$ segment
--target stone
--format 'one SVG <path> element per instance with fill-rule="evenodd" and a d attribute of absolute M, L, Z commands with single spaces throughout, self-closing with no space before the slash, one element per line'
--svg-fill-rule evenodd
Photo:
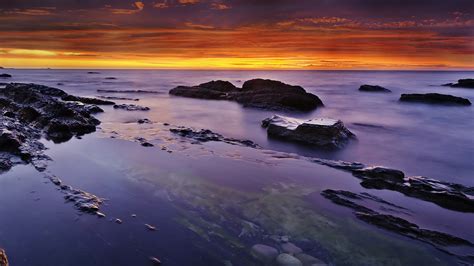
<path fill-rule="evenodd" d="M 117 218 L 117 220 L 116 218 L 114 222 L 118 224 L 122 224 L 124 222 L 122 220 Z"/>
<path fill-rule="evenodd" d="M 162 263 L 158 258 L 154 257 L 150 257 L 149 259 L 152 264 L 155 265 L 162 265 Z"/>
<path fill-rule="evenodd" d="M 294 244 L 290 242 L 286 243 L 281 244 L 281 248 L 283 251 L 283 252 L 294 255 L 297 254 L 302 253 L 303 251 L 303 250 Z"/>
<path fill-rule="evenodd" d="M 211 141 L 224 142 L 232 145 L 236 145 L 249 147 L 254 148 L 260 148 L 259 145 L 249 140 L 241 140 L 233 138 L 229 138 L 222 136 L 224 135 L 219 134 L 207 129 L 203 129 L 197 130 L 192 128 L 180 127 L 168 129 L 173 133 L 178 135 L 182 137 L 189 138 L 196 140 L 200 142 L 206 142 Z"/>
<path fill-rule="evenodd" d="M 278 256 L 276 260 L 278 266 L 303 266 L 302 262 L 298 259 L 291 255 L 284 253 L 283 253 L 279 255 Z"/>
<path fill-rule="evenodd" d="M 112 107 L 115 109 L 120 109 L 128 111 L 149 111 L 150 109 L 149 107 L 145 107 L 137 105 L 131 104 L 116 104 Z"/>
<path fill-rule="evenodd" d="M 157 94 L 162 93 L 158 91 L 140 90 L 114 90 L 102 89 L 98 89 L 97 92 L 102 93 L 128 93 L 145 94 Z"/>
<path fill-rule="evenodd" d="M 474 79 L 466 78 L 468 79 L 459 79 L 457 83 L 451 83 L 445 84 L 442 86 L 446 86 L 458 88 L 474 88 Z"/>
<path fill-rule="evenodd" d="M 195 86 L 179 86 L 169 91 L 171 95 L 193 98 L 203 99 L 224 100 L 235 101 L 241 104 L 245 107 L 253 107 L 266 109 L 283 110 L 308 111 L 314 110 L 318 107 L 323 105 L 322 101 L 315 95 L 307 92 L 300 86 L 295 86 L 283 83 L 279 81 L 260 79 L 253 79 L 245 82 L 241 88 L 235 87 L 231 82 L 218 80 L 205 83 Z"/>
<path fill-rule="evenodd" d="M 0 74 L 0 78 L 11 78 L 12 76 L 12 75 L 4 73 L 2 74 Z"/>
<path fill-rule="evenodd" d="M 67 95 L 61 98 L 64 101 L 75 101 L 80 102 L 85 104 L 104 105 L 114 105 L 115 103 L 111 101 L 98 99 L 96 98 L 92 98 L 82 97 L 70 95 Z"/>
<path fill-rule="evenodd" d="M 301 261 L 303 265 L 304 266 L 326 266 L 327 264 L 323 261 L 319 259 L 304 253 L 301 253 L 294 256 Z"/>
<path fill-rule="evenodd" d="M 471 102 L 468 99 L 460 97 L 450 95 L 435 93 L 429 93 L 425 94 L 402 94 L 399 101 L 406 102 L 415 102 L 432 104 L 455 105 L 470 106 Z"/>
<path fill-rule="evenodd" d="M 342 148 L 350 139 L 355 137 L 355 135 L 345 127 L 342 121 L 326 118 L 320 118 L 308 120 L 303 120 L 277 115 L 262 121 L 262 126 L 267 128 L 267 133 L 269 136 L 313 145 L 322 147 L 335 148 Z"/>
<path fill-rule="evenodd" d="M 359 87 L 359 91 L 370 92 L 391 92 L 391 90 L 385 88 L 377 85 L 362 85 Z"/>
<path fill-rule="evenodd" d="M 252 246 L 251 251 L 252 255 L 258 259 L 259 260 L 265 263 L 270 263 L 275 260 L 279 253 L 277 249 L 273 247 L 267 245 L 261 244 L 256 244 Z"/>
<path fill-rule="evenodd" d="M 145 226 L 148 230 L 152 231 L 156 231 L 157 230 L 156 227 L 149 224 L 145 224 Z"/>
<path fill-rule="evenodd" d="M 123 97 L 107 96 L 97 96 L 100 98 L 108 100 L 120 100 L 135 101 L 139 101 L 139 99 L 137 98 L 131 98 Z"/>
<path fill-rule="evenodd" d="M 0 248 L 0 266 L 8 266 L 9 264 L 7 256 L 5 250 Z"/>

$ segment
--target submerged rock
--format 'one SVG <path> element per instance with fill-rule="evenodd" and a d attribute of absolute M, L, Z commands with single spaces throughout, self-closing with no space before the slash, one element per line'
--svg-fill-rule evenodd
<path fill-rule="evenodd" d="M 474 79 L 459 79 L 457 83 L 452 83 L 444 84 L 443 86 L 455 87 L 464 88 L 474 88 Z"/>
<path fill-rule="evenodd" d="M 293 118 L 275 115 L 262 121 L 262 126 L 267 128 L 267 134 L 270 136 L 314 145 L 323 147 L 336 148 L 341 148 L 347 143 L 349 139 L 355 137 L 355 135 L 347 129 L 341 121 L 332 119 L 322 118 L 307 120 L 301 120 Z"/>
<path fill-rule="evenodd" d="M 111 101 L 103 100 L 95 98 L 80 97 L 78 96 L 68 95 L 61 98 L 64 101 L 75 101 L 80 102 L 85 104 L 104 105 L 114 105 L 115 103 Z"/>
<path fill-rule="evenodd" d="M 149 107 L 145 107 L 137 105 L 131 104 L 116 104 L 112 107 L 115 109 L 120 109 L 128 111 L 149 111 L 150 109 Z"/>
<path fill-rule="evenodd" d="M 210 130 L 206 129 L 194 130 L 196 129 L 181 127 L 171 128 L 170 131 L 175 134 L 179 135 L 179 136 L 193 139 L 202 142 L 214 141 L 223 142 L 233 145 L 237 145 L 255 148 L 260 148 L 257 144 L 249 140 L 241 140 L 233 138 L 228 138 L 221 135 Z"/>
<path fill-rule="evenodd" d="M 2 74 L 0 74 L 0 78 L 11 78 L 12 76 L 12 75 L 4 73 Z"/>
<path fill-rule="evenodd" d="M 139 101 L 139 99 L 135 98 L 120 97 L 108 96 L 97 96 L 100 98 L 108 100 L 122 100 L 135 101 Z"/>
<path fill-rule="evenodd" d="M 362 85 L 359 87 L 359 91 L 370 92 L 391 92 L 391 90 L 385 88 L 377 85 Z"/>
<path fill-rule="evenodd" d="M 107 77 L 104 79 L 109 80 L 115 80 L 118 78 L 114 77 Z"/>
<path fill-rule="evenodd" d="M 281 254 L 277 256 L 279 257 L 276 258 L 276 262 L 278 266 L 303 266 L 302 262 L 298 259 L 291 255 L 284 253 Z"/>
<path fill-rule="evenodd" d="M 307 254 L 301 253 L 294 256 L 301 261 L 303 265 L 304 266 L 326 266 L 327 264 L 323 261 L 319 259 L 309 255 Z"/>
<path fill-rule="evenodd" d="M 287 243 L 283 243 L 281 246 L 281 250 L 282 248 L 283 252 L 294 255 L 297 254 L 302 253 L 303 251 L 303 250 L 294 244 L 289 242 Z"/>
<path fill-rule="evenodd" d="M 242 104 L 247 107 L 253 107 L 267 109 L 288 110 L 309 111 L 323 105 L 322 101 L 315 95 L 307 92 L 301 86 L 295 86 L 283 83 L 279 81 L 260 79 L 254 79 L 245 82 L 241 88 L 237 88 L 231 83 L 227 81 L 213 81 L 194 86 L 179 86 L 169 91 L 171 95 L 193 98 L 235 101 Z"/>
<path fill-rule="evenodd" d="M 404 236 L 411 238 L 430 244 L 440 250 L 453 255 L 457 255 L 446 249 L 451 246 L 460 247 L 466 247 L 473 248 L 474 244 L 467 240 L 441 232 L 420 228 L 419 226 L 404 219 L 392 215 L 380 213 L 355 202 L 368 198 L 361 195 L 346 191 L 328 189 L 321 192 L 322 196 L 330 200 L 334 203 L 340 205 L 353 209 L 357 218 L 368 223 Z"/>
<path fill-rule="evenodd" d="M 98 89 L 97 92 L 102 93 L 129 93 L 146 94 L 155 94 L 162 93 L 157 91 L 139 90 L 112 90 L 102 89 Z"/>
<path fill-rule="evenodd" d="M 409 102 L 417 102 L 433 104 L 458 105 L 463 105 L 467 106 L 472 104 L 471 103 L 468 99 L 460 97 L 449 95 L 434 93 L 428 93 L 426 94 L 402 94 L 400 98 L 400 101 Z"/>
<path fill-rule="evenodd" d="M 7 256 L 5 250 L 0 248 L 0 266 L 7 266 L 9 265 Z"/>
<path fill-rule="evenodd" d="M 252 255 L 264 263 L 268 264 L 274 261 L 276 257 L 277 257 L 279 253 L 277 249 L 273 247 L 267 245 L 261 244 L 257 244 L 253 246 L 252 245 L 251 251 Z"/>
<path fill-rule="evenodd" d="M 152 123 L 149 119 L 145 118 L 144 119 L 140 119 L 136 122 L 139 124 L 150 124 Z"/>

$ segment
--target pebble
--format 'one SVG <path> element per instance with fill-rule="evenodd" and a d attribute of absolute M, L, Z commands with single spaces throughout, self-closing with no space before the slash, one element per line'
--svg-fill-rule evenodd
<path fill-rule="evenodd" d="M 289 242 L 287 243 L 283 243 L 281 246 L 283 252 L 288 253 L 293 255 L 296 254 L 302 253 L 302 249 L 293 244 L 294 243 Z"/>
<path fill-rule="evenodd" d="M 152 231 L 156 231 L 156 227 L 149 224 L 145 224 L 145 226 L 146 226 L 148 230 Z"/>
<path fill-rule="evenodd" d="M 115 218 L 115 223 L 121 224 L 124 222 L 122 220 L 117 218 L 116 220 Z"/>
<path fill-rule="evenodd" d="M 151 257 L 149 258 L 150 260 L 153 264 L 154 265 L 161 265 L 162 263 L 158 258 L 154 257 Z"/>
<path fill-rule="evenodd" d="M 276 260 L 278 266 L 303 266 L 302 262 L 296 258 L 291 255 L 284 253 L 283 253 L 279 255 L 278 256 Z"/>
<path fill-rule="evenodd" d="M 257 244 L 253 246 L 252 246 L 251 250 L 253 255 L 257 258 L 265 263 L 269 263 L 273 261 L 278 255 L 279 251 L 275 248 L 267 245 L 261 244 Z"/>
<path fill-rule="evenodd" d="M 136 214 L 132 214 L 131 217 L 136 218 L 138 216 Z"/>
<path fill-rule="evenodd" d="M 100 212 L 96 212 L 96 215 L 100 217 L 101 218 L 106 217 L 106 215 L 105 214 Z"/>
<path fill-rule="evenodd" d="M 307 254 L 301 253 L 297 255 L 294 256 L 298 259 L 304 264 L 302 265 L 321 266 L 326 266 L 327 264 L 321 260 Z"/>

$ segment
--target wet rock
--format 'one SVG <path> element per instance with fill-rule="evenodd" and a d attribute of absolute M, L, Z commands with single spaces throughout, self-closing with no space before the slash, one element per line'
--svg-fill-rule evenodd
<path fill-rule="evenodd" d="M 8 266 L 9 264 L 7 256 L 5 250 L 0 248 L 0 266 Z"/>
<path fill-rule="evenodd" d="M 102 89 L 98 89 L 97 92 L 102 93 L 128 93 L 145 94 L 159 94 L 162 93 L 158 91 L 140 90 L 112 90 Z"/>
<path fill-rule="evenodd" d="M 253 246 L 252 245 L 251 251 L 252 255 L 256 257 L 259 260 L 265 263 L 270 263 L 275 260 L 279 253 L 277 249 L 273 247 L 267 245 L 261 244 L 257 244 Z"/>
<path fill-rule="evenodd" d="M 103 100 L 95 98 L 80 97 L 78 96 L 68 95 L 61 98 L 64 101 L 75 101 L 80 102 L 85 104 L 102 105 L 114 105 L 115 103 L 111 101 Z"/>
<path fill-rule="evenodd" d="M 109 80 L 115 80 L 118 78 L 112 77 L 107 77 L 104 79 Z"/>
<path fill-rule="evenodd" d="M 100 218 L 103 218 L 107 216 L 103 213 L 98 211 L 96 211 L 96 215 Z"/>
<path fill-rule="evenodd" d="M 381 167 L 366 167 L 368 168 L 358 169 L 353 171 L 354 176 L 362 179 L 361 185 L 366 188 L 377 189 L 385 189 L 397 191 L 411 197 L 417 198 L 434 203 L 442 207 L 456 211 L 467 212 L 474 212 L 474 199 L 464 193 L 473 189 L 466 187 L 459 184 L 455 184 L 422 177 L 406 177 L 402 171 Z"/>
<path fill-rule="evenodd" d="M 135 101 L 139 101 L 139 99 L 135 98 L 120 97 L 110 96 L 97 96 L 100 98 L 108 100 L 122 100 Z"/>
<path fill-rule="evenodd" d="M 300 142 L 323 147 L 334 148 L 341 148 L 347 143 L 349 139 L 356 136 L 346 128 L 342 122 L 342 121 L 333 119 L 323 118 L 307 120 L 301 120 L 282 116 L 274 115 L 273 117 L 262 120 L 262 126 L 267 128 L 267 134 L 272 137 L 275 137 L 292 141 Z"/>
<path fill-rule="evenodd" d="M 88 74 L 100 74 L 100 72 L 90 71 L 88 72 L 86 73 Z"/>
<path fill-rule="evenodd" d="M 124 222 L 122 220 L 117 218 L 117 220 L 116 218 L 114 222 L 118 224 L 122 224 Z"/>
<path fill-rule="evenodd" d="M 245 82 L 241 88 L 236 87 L 228 81 L 213 81 L 194 86 L 179 86 L 173 89 L 168 92 L 172 95 L 193 98 L 235 101 L 242 104 L 246 107 L 253 107 L 266 109 L 287 110 L 309 111 L 323 105 L 320 99 L 315 95 L 306 92 L 302 87 L 290 85 L 275 80 L 253 79 Z"/>
<path fill-rule="evenodd" d="M 391 92 L 391 90 L 385 88 L 377 85 L 362 85 L 359 87 L 359 91 L 370 92 Z"/>
<path fill-rule="evenodd" d="M 145 224 L 145 226 L 148 230 L 152 231 L 156 231 L 157 230 L 156 227 L 149 224 Z"/>
<path fill-rule="evenodd" d="M 460 105 L 467 106 L 471 105 L 471 103 L 468 99 L 460 97 L 450 95 L 434 93 L 428 93 L 426 94 L 402 94 L 400 98 L 400 101 L 407 102 L 416 102 L 432 104 L 457 105 Z"/>
<path fill-rule="evenodd" d="M 459 79 L 457 83 L 451 83 L 445 84 L 442 86 L 446 86 L 460 88 L 474 88 L 474 79 Z"/>
<path fill-rule="evenodd" d="M 153 147 L 154 145 L 149 142 L 145 139 L 141 137 L 139 137 L 135 139 L 141 144 L 139 145 L 141 145 L 145 147 Z"/>
<path fill-rule="evenodd" d="M 281 254 L 277 256 L 279 257 L 276 258 L 276 262 L 278 266 L 303 266 L 302 262 L 298 259 L 291 255 L 284 253 Z"/>
<path fill-rule="evenodd" d="M 294 244 L 289 242 L 281 245 L 281 250 L 282 248 L 283 252 L 294 255 L 297 254 L 302 253 L 303 251 L 303 250 Z"/>
<path fill-rule="evenodd" d="M 154 257 L 151 257 L 149 258 L 151 263 L 154 265 L 162 265 L 162 263 L 158 258 Z"/>
<path fill-rule="evenodd" d="M 149 119 L 145 118 L 144 119 L 140 119 L 136 122 L 139 124 L 150 124 L 152 123 Z"/>
<path fill-rule="evenodd" d="M 190 128 L 180 127 L 172 128 L 169 130 L 173 133 L 178 135 L 182 137 L 189 138 L 196 140 L 200 142 L 206 142 L 211 141 L 224 142 L 233 145 L 237 145 L 255 148 L 260 148 L 257 144 L 249 140 L 242 140 L 231 138 L 227 138 L 219 134 L 207 129 L 203 129 L 197 130 Z"/>
<path fill-rule="evenodd" d="M 408 237 L 430 244 L 442 251 L 452 254 L 446 247 L 452 246 L 461 247 L 474 247 L 474 244 L 464 239 L 444 233 L 420 228 L 419 226 L 404 219 L 392 215 L 380 213 L 355 202 L 358 200 L 362 200 L 364 198 L 359 195 L 348 191 L 338 191 L 327 189 L 320 194 L 334 203 L 340 205 L 353 209 L 357 218 L 368 223 L 399 234 Z"/>
<path fill-rule="evenodd" d="M 26 137 L 20 134 L 22 133 L 14 132 L 4 128 L 0 130 L 0 151 L 5 151 L 9 152 L 18 153 L 20 152 L 20 147 L 22 144 L 25 138 Z"/>
<path fill-rule="evenodd" d="M 294 256 L 302 262 L 303 266 L 326 266 L 327 264 L 323 261 L 307 254 L 301 253 Z"/>
<path fill-rule="evenodd" d="M 67 185 L 64 185 L 62 181 L 57 177 L 53 175 L 46 175 L 45 177 L 49 179 L 54 185 L 58 186 L 65 195 L 64 198 L 69 202 L 73 202 L 76 208 L 81 211 L 96 214 L 100 217 L 102 213 L 99 212 L 100 205 L 103 203 L 103 199 L 100 198 L 92 194 L 72 187 Z"/>
<path fill-rule="evenodd" d="M 120 109 L 128 111 L 149 111 L 150 109 L 149 107 L 145 107 L 137 105 L 131 104 L 116 104 L 112 107 L 115 109 Z"/>
<path fill-rule="evenodd" d="M 2 74 L 0 74 L 0 78 L 11 78 L 12 76 L 12 75 L 4 73 Z"/>

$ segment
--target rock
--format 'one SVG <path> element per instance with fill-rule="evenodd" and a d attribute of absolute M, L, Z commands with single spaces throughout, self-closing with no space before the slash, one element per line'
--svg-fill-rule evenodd
<path fill-rule="evenodd" d="M 135 101 L 139 101 L 139 99 L 135 98 L 120 97 L 108 96 L 97 96 L 100 98 L 110 100 L 122 100 Z"/>
<path fill-rule="evenodd" d="M 5 151 L 15 153 L 19 153 L 20 151 L 20 147 L 23 143 L 22 139 L 26 138 L 19 133 L 15 133 L 7 129 L 0 129 L 0 151 Z"/>
<path fill-rule="evenodd" d="M 147 147 L 153 147 L 154 145 L 150 143 L 145 139 L 141 137 L 137 137 L 136 139 L 142 146 Z"/>
<path fill-rule="evenodd" d="M 282 266 L 303 266 L 302 262 L 298 259 L 294 257 L 291 255 L 285 253 L 281 253 L 283 254 L 278 255 L 277 260 L 276 258 L 277 265 Z"/>
<path fill-rule="evenodd" d="M 11 78 L 12 76 L 12 75 L 4 73 L 2 74 L 0 74 L 0 78 Z"/>
<path fill-rule="evenodd" d="M 146 94 L 158 94 L 162 92 L 157 91 L 139 90 L 112 90 L 102 89 L 98 89 L 97 92 L 102 93 L 129 93 Z"/>
<path fill-rule="evenodd" d="M 140 119 L 136 122 L 139 124 L 150 124 L 152 123 L 149 119 L 145 118 L 144 119 Z"/>
<path fill-rule="evenodd" d="M 449 95 L 434 93 L 428 93 L 426 94 L 402 94 L 400 98 L 400 101 L 409 102 L 417 102 L 433 104 L 458 105 L 462 105 L 467 106 L 471 105 L 471 103 L 468 99 L 460 97 Z"/>
<path fill-rule="evenodd" d="M 452 83 L 444 84 L 443 86 L 457 87 L 462 88 L 474 88 L 474 79 L 459 79 L 457 83 Z"/>
<path fill-rule="evenodd" d="M 0 248 L 0 266 L 7 266 L 9 265 L 7 256 L 5 250 Z"/>
<path fill-rule="evenodd" d="M 467 240 L 441 232 L 421 228 L 417 225 L 399 217 L 387 214 L 383 214 L 355 202 L 365 199 L 360 195 L 347 191 L 338 191 L 327 189 L 320 194 L 334 203 L 340 205 L 353 209 L 357 218 L 368 223 L 404 236 L 418 240 L 429 244 L 441 250 L 450 254 L 454 254 L 445 247 L 455 247 L 461 249 L 466 247 L 470 248 L 474 247 L 472 243 Z"/>
<path fill-rule="evenodd" d="M 96 214 L 99 218 L 103 218 L 107 216 L 103 213 L 98 211 L 97 210 Z"/>
<path fill-rule="evenodd" d="M 132 214 L 131 217 L 136 218 L 138 216 L 136 214 Z"/>
<path fill-rule="evenodd" d="M 104 79 L 109 80 L 115 80 L 118 78 L 112 77 L 107 77 Z"/>
<path fill-rule="evenodd" d="M 154 257 L 151 257 L 149 258 L 151 263 L 154 265 L 162 265 L 162 263 L 158 258 Z"/>
<path fill-rule="evenodd" d="M 115 223 L 120 224 L 124 223 L 123 222 L 122 220 L 117 218 L 116 220 L 115 218 Z"/>
<path fill-rule="evenodd" d="M 145 107 L 137 105 L 131 104 L 116 104 L 112 107 L 115 109 L 120 109 L 128 111 L 149 111 L 150 109 L 149 107 Z"/>
<path fill-rule="evenodd" d="M 104 105 L 114 105 L 115 103 L 111 101 L 103 100 L 95 98 L 80 97 L 78 96 L 68 95 L 61 98 L 64 101 L 75 101 L 80 102 L 85 104 Z"/>
<path fill-rule="evenodd" d="M 281 245 L 281 250 L 282 248 L 283 252 L 294 255 L 297 254 L 301 253 L 303 252 L 301 248 L 298 247 L 292 243 L 288 242 Z"/>
<path fill-rule="evenodd" d="M 145 226 L 148 230 L 152 231 L 156 231 L 156 227 L 149 224 L 145 224 Z"/>
<path fill-rule="evenodd" d="M 182 137 L 189 138 L 202 142 L 214 141 L 223 142 L 233 145 L 237 145 L 255 148 L 260 148 L 257 144 L 249 140 L 241 140 L 232 138 L 228 138 L 221 135 L 210 130 L 206 129 L 197 130 L 190 128 L 180 127 L 172 128 L 169 130 L 173 133 L 178 135 Z"/>
<path fill-rule="evenodd" d="M 275 260 L 279 253 L 277 249 L 267 245 L 261 244 L 257 244 L 251 247 L 251 254 L 261 261 L 268 264 Z"/>
<path fill-rule="evenodd" d="M 370 92 L 391 92 L 391 90 L 385 88 L 377 85 L 362 85 L 359 87 L 359 91 Z"/>
<path fill-rule="evenodd" d="M 89 71 L 89 72 L 86 73 L 88 74 L 100 74 L 100 72 Z"/>
<path fill-rule="evenodd" d="M 193 98 L 236 101 L 242 104 L 246 107 L 252 107 L 268 109 L 308 111 L 315 109 L 323 104 L 317 96 L 306 92 L 302 87 L 289 85 L 279 81 L 259 79 L 245 81 L 242 88 L 238 88 L 229 82 L 219 80 L 205 83 L 195 86 L 179 86 L 173 89 L 168 92 L 172 95 Z"/>
<path fill-rule="evenodd" d="M 301 120 L 282 116 L 275 115 L 262 121 L 262 126 L 267 128 L 267 134 L 270 136 L 314 145 L 323 147 L 334 148 L 341 148 L 347 143 L 349 139 L 355 137 L 355 135 L 347 129 L 341 121 L 327 118 L 322 118 L 307 120 Z"/>
<path fill-rule="evenodd" d="M 301 253 L 294 256 L 302 262 L 303 266 L 326 266 L 327 264 L 323 261 L 307 254 Z"/>

